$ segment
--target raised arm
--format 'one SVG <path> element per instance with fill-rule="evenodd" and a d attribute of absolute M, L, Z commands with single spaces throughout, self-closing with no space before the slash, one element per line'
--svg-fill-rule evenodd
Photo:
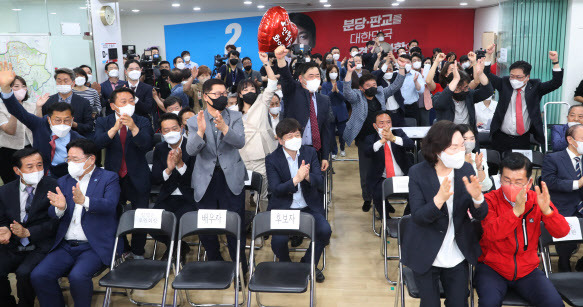
<path fill-rule="evenodd" d="M 436 71 L 442 61 L 445 60 L 446 55 L 443 53 L 439 53 L 436 57 L 433 63 L 425 80 L 429 90 L 432 91 L 436 90 L 436 85 L 434 81 Z"/>
<path fill-rule="evenodd" d="M 563 71 L 559 64 L 558 53 L 555 51 L 549 51 L 549 58 L 552 62 L 553 66 L 552 79 L 546 82 L 542 82 L 540 87 L 541 95 L 547 94 L 557 89 L 562 85 L 563 77 Z"/>
<path fill-rule="evenodd" d="M 491 63 L 493 59 L 493 55 L 495 48 L 496 44 L 491 44 L 493 45 L 488 46 L 486 50 L 485 63 L 484 72 L 487 77 L 490 81 L 495 89 L 499 91 L 502 89 L 502 78 L 498 77 L 498 76 L 491 73 L 490 69 Z"/>

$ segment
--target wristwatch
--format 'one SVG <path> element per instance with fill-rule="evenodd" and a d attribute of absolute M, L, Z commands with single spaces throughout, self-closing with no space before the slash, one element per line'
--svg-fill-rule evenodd
<path fill-rule="evenodd" d="M 555 61 L 557 62 L 552 62 L 553 65 L 555 65 L 559 64 L 559 61 Z"/>

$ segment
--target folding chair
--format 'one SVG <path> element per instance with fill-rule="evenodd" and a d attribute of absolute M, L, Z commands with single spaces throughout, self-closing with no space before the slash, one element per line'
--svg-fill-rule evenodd
<path fill-rule="evenodd" d="M 155 201 L 155 198 L 157 198 L 159 194 L 161 189 L 161 185 L 151 185 L 150 194 L 150 200 L 151 202 Z M 152 171 L 153 159 L 154 150 L 152 150 L 148 152 L 147 151 L 146 156 L 145 155 L 150 171 Z M 158 241 L 153 239 L 149 234 L 146 239 L 149 240 L 154 240 L 154 244 L 152 256 L 152 260 L 154 260 L 156 256 L 157 247 Z"/>
<path fill-rule="evenodd" d="M 526 150 L 527 153 L 528 151 L 532 152 L 532 160 L 533 168 L 538 169 L 542 168 L 543 163 L 544 155 L 542 152 L 533 150 Z M 502 154 L 502 158 L 506 157 L 510 152 L 517 152 L 522 153 L 525 151 L 523 150 L 509 150 L 511 151 L 506 151 Z"/>
<path fill-rule="evenodd" d="M 315 222 L 314 217 L 307 213 L 299 212 L 299 229 L 275 229 L 271 222 L 271 215 L 276 213 L 272 211 L 259 213 L 254 219 L 252 233 L 252 246 L 256 238 L 266 235 L 297 235 L 310 237 L 311 251 L 310 263 L 286 262 L 262 262 L 255 265 L 255 250 L 251 248 L 250 260 L 247 307 L 251 307 L 251 298 L 252 292 L 256 292 L 256 298 L 259 306 L 263 306 L 260 301 L 259 292 L 274 293 L 303 293 L 307 291 L 309 282 L 310 286 L 310 306 L 315 306 L 315 266 L 314 262 L 315 246 Z"/>
<path fill-rule="evenodd" d="M 153 136 L 153 142 L 154 146 L 161 142 L 162 142 L 162 134 L 160 133 L 155 133 Z"/>
<path fill-rule="evenodd" d="M 550 105 L 563 105 L 567 107 L 568 109 L 571 105 L 569 103 L 565 102 L 548 102 L 543 105 L 543 129 L 545 141 L 545 152 L 549 151 L 548 150 L 548 125 L 549 125 L 547 121 L 547 107 Z"/>
<path fill-rule="evenodd" d="M 185 290 L 187 299 L 191 306 L 239 306 L 239 285 L 243 284 L 244 275 L 240 274 L 241 269 L 240 260 L 240 253 L 237 253 L 235 261 L 210 261 L 206 262 L 198 261 L 187 262 L 181 270 L 180 267 L 180 256 L 176 260 L 176 276 L 172 284 L 174 291 L 173 307 L 177 305 L 178 290 Z M 217 235 L 224 234 L 236 236 L 237 240 L 237 249 L 238 251 L 241 243 L 241 220 L 238 214 L 224 210 L 225 214 L 225 228 L 212 225 L 199 224 L 199 217 L 202 217 L 204 224 L 204 210 L 185 213 L 182 217 L 180 221 L 178 238 L 181 240 L 187 236 L 196 235 Z M 192 302 L 188 294 L 188 290 L 223 290 L 229 288 L 232 282 L 234 286 L 235 304 L 197 304 Z M 180 255 L 181 250 L 181 245 L 178 245 L 178 250 L 177 255 Z M 243 299 L 243 303 L 245 299 L 245 295 L 243 292 Z"/>
<path fill-rule="evenodd" d="M 404 119 L 406 127 L 416 127 L 418 126 L 417 121 L 415 118 L 405 117 Z"/>
<path fill-rule="evenodd" d="M 397 180 L 408 180 L 408 176 L 399 176 L 399 178 L 394 177 L 385 179 L 382 186 L 383 207 L 382 218 L 382 234 L 381 243 L 382 253 L 384 260 L 384 267 L 385 277 L 390 284 L 395 285 L 398 283 L 390 279 L 388 275 L 388 260 L 399 260 L 399 256 L 389 256 L 387 249 L 388 244 L 387 243 L 388 237 L 394 238 L 398 238 L 398 225 L 400 218 L 395 218 L 389 219 L 387 224 L 387 212 L 386 214 L 387 199 L 393 195 L 403 195 L 403 193 L 408 194 L 408 186 L 406 192 L 399 192 L 394 190 L 394 182 Z"/>
<path fill-rule="evenodd" d="M 482 149 L 480 150 L 483 154 L 485 150 L 485 155 L 484 155 L 487 161 L 489 173 L 488 175 L 490 176 L 498 174 L 499 170 L 500 170 L 501 158 L 500 154 L 498 151 L 489 149 Z"/>
<path fill-rule="evenodd" d="M 263 185 L 263 177 L 260 173 L 256 172 L 251 172 L 251 177 L 250 184 L 244 186 L 245 190 L 249 191 L 253 191 L 259 195 L 255 210 L 254 216 L 258 215 L 259 209 L 259 202 L 261 198 L 261 194 Z M 259 245 L 254 248 L 259 249 L 263 248 L 264 244 L 264 240 L 261 240 L 261 244 Z M 251 245 L 247 245 L 246 248 L 249 249 Z"/>
<path fill-rule="evenodd" d="M 551 273 L 549 246 L 557 244 L 557 242 L 550 234 L 541 221 L 541 235 L 539 241 L 539 248 L 541 252 L 544 271 L 546 275 L 555 287 L 565 302 L 566 302 L 571 306 L 583 306 L 583 292 L 580 287 L 583 283 L 583 272 L 573 272 Z M 580 229 L 583 229 L 583 219 L 579 218 L 573 218 L 569 220 L 571 228 L 572 229 L 578 225 L 572 225 L 578 222 Z M 583 240 L 579 239 L 573 239 L 561 241 L 560 242 L 576 243 L 578 244 L 583 243 Z"/>
<path fill-rule="evenodd" d="M 161 211 L 161 223 L 159 228 L 135 228 L 135 220 L 136 210 L 129 210 L 121 215 L 118 226 L 110 270 L 104 277 L 100 279 L 99 285 L 107 288 L 104 299 L 103 306 L 109 306 L 111 295 L 111 288 L 117 288 L 147 290 L 152 289 L 164 277 L 164 286 L 161 304 L 145 303 L 139 302 L 133 299 L 131 295 L 131 291 L 128 292 L 128 297 L 133 304 L 140 305 L 165 306 L 168 284 L 168 280 L 171 264 L 172 257 L 168 257 L 166 261 L 146 259 L 129 259 L 117 265 L 115 259 L 117 252 L 119 237 L 131 233 L 151 233 L 157 235 L 164 235 L 170 237 L 169 255 L 172 255 L 175 241 L 174 240 L 176 225 L 176 218 L 173 213 L 165 211 Z M 149 209 L 138 209 L 153 212 L 159 210 Z"/>
<path fill-rule="evenodd" d="M 479 143 L 481 147 L 489 149 L 491 146 L 490 133 L 488 132 L 482 132 L 478 131 L 478 136 L 477 136 Z"/>

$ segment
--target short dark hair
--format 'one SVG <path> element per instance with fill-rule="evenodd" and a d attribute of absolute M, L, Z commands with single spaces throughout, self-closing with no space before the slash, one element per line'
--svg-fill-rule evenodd
<path fill-rule="evenodd" d="M 378 31 L 376 35 L 377 36 L 381 34 L 384 36 L 384 33 L 382 31 Z"/>
<path fill-rule="evenodd" d="M 282 120 L 281 120 L 276 127 L 276 133 L 277 137 L 281 139 L 286 134 L 298 131 L 302 132 L 302 128 L 300 124 L 296 119 L 292 118 L 286 118 Z"/>
<path fill-rule="evenodd" d="M 226 87 L 224 82 L 222 80 L 218 79 L 210 79 L 206 81 L 205 81 L 202 87 L 202 90 L 204 94 L 209 93 L 214 85 L 222 85 Z"/>
<path fill-rule="evenodd" d="M 470 75 L 463 70 L 458 68 L 458 72 L 460 76 L 460 79 L 457 86 L 458 87 L 464 86 L 467 82 L 468 85 L 470 83 L 472 79 L 471 79 Z M 452 81 L 453 79 L 453 74 L 449 74 L 451 75 L 447 78 L 449 82 L 448 83 Z"/>
<path fill-rule="evenodd" d="M 12 165 L 18 168 L 22 168 L 22 159 L 37 154 L 41 155 L 40 154 L 40 152 L 35 148 L 30 147 L 26 147 L 13 153 L 12 157 L 11 158 Z"/>
<path fill-rule="evenodd" d="M 11 82 L 10 87 L 13 87 L 15 83 L 16 80 L 20 81 L 26 88 L 27 86 L 27 84 L 24 78 L 20 76 L 17 75 L 13 81 Z M 23 100 L 24 101 L 28 100 L 29 97 L 28 90 L 27 88 L 27 92 L 24 97 Z"/>
<path fill-rule="evenodd" d="M 502 160 L 500 164 L 500 173 L 502 174 L 504 168 L 514 171 L 524 169 L 526 170 L 526 177 L 531 178 L 533 166 L 530 160 L 520 153 L 514 152 L 508 152 Z"/>
<path fill-rule="evenodd" d="M 416 46 L 417 47 L 414 47 L 410 48 L 410 54 L 417 53 L 421 55 L 421 59 L 422 57 L 422 52 L 421 48 Z"/>
<path fill-rule="evenodd" d="M 96 157 L 98 156 L 99 150 L 98 146 L 92 141 L 88 139 L 83 138 L 79 138 L 68 143 L 66 147 L 67 151 L 68 151 L 72 148 L 78 148 L 82 150 L 85 155 L 92 155 Z"/>
<path fill-rule="evenodd" d="M 579 104 L 575 105 L 571 105 L 568 110 L 568 114 L 569 113 L 575 108 L 579 107 L 583 107 L 583 105 Z"/>
<path fill-rule="evenodd" d="M 376 44 L 375 43 L 375 42 L 371 40 L 370 40 L 368 41 L 367 41 L 365 45 L 368 47 L 368 46 Z"/>
<path fill-rule="evenodd" d="M 75 75 L 79 75 L 83 76 L 86 80 L 87 83 L 88 79 L 88 76 L 86 72 L 80 67 L 76 67 L 78 68 L 74 68 L 73 71 Z"/>
<path fill-rule="evenodd" d="M 55 70 L 54 79 L 56 80 L 58 75 L 61 74 L 65 74 L 69 76 L 73 81 L 75 80 L 75 76 L 73 70 L 72 70 L 68 68 L 59 68 Z"/>
<path fill-rule="evenodd" d="M 350 52 L 352 49 L 356 49 L 355 48 L 359 51 L 360 50 L 358 46 L 354 45 L 350 47 L 349 50 Z"/>
<path fill-rule="evenodd" d="M 437 53 L 441 53 L 442 51 L 442 49 L 437 47 L 438 48 L 434 48 L 432 52 L 433 52 L 433 54 Z"/>
<path fill-rule="evenodd" d="M 377 111 L 374 115 L 375 121 L 376 123 L 376 119 L 380 116 L 384 114 L 388 115 L 390 119 L 391 117 L 391 115 L 389 111 L 385 110 L 381 110 Z"/>
<path fill-rule="evenodd" d="M 315 46 L 317 41 L 316 38 L 316 26 L 312 18 L 304 13 L 290 13 L 289 18 L 291 22 L 304 29 L 307 33 L 309 37 L 309 44 L 313 49 Z"/>
<path fill-rule="evenodd" d="M 170 73 L 169 78 L 172 83 L 178 84 L 182 82 L 184 77 L 183 71 L 177 68 L 175 68 L 170 71 Z"/>
<path fill-rule="evenodd" d="M 251 61 L 252 62 L 251 58 L 247 57 L 245 57 L 240 61 L 243 62 L 247 60 Z"/>
<path fill-rule="evenodd" d="M 297 73 L 299 73 L 299 75 L 304 75 L 309 69 L 313 68 L 317 68 L 319 73 L 319 66 L 317 63 L 313 62 L 309 62 L 305 63 L 302 63 L 297 69 Z"/>
<path fill-rule="evenodd" d="M 134 63 L 138 65 L 141 68 L 142 67 L 139 61 L 134 59 L 133 59 L 126 61 L 124 65 L 125 69 L 127 70 L 130 64 Z"/>
<path fill-rule="evenodd" d="M 184 107 L 179 113 L 178 115 L 180 119 L 180 123 L 182 124 L 186 124 L 182 122 L 182 116 L 186 113 L 190 112 L 196 115 L 196 113 L 192 108 L 188 107 Z"/>
<path fill-rule="evenodd" d="M 186 51 L 182 51 L 180 57 L 183 57 L 188 54 L 189 56 L 190 54 L 190 52 L 185 50 Z"/>
<path fill-rule="evenodd" d="M 117 98 L 118 94 L 124 92 L 131 93 L 132 96 L 135 100 L 135 92 L 133 91 L 129 88 L 125 87 L 121 87 L 113 91 L 111 95 L 110 96 L 110 103 L 115 103 L 115 102 Z"/>
<path fill-rule="evenodd" d="M 240 81 L 237 86 L 236 92 L 237 102 L 239 110 L 240 111 L 243 109 L 244 103 L 243 99 L 238 95 L 241 94 L 243 90 L 249 86 L 251 86 L 255 89 L 255 93 L 259 95 L 261 93 L 259 88 L 255 82 L 254 82 L 250 79 L 246 79 Z"/>
<path fill-rule="evenodd" d="M 369 73 L 364 73 L 359 79 L 359 86 L 362 87 L 367 81 L 374 80 L 376 81 L 376 77 L 373 75 Z"/>
<path fill-rule="evenodd" d="M 338 49 L 340 52 L 340 48 L 339 48 L 335 46 L 330 49 L 330 53 L 332 53 L 333 50 Z"/>
<path fill-rule="evenodd" d="M 150 51 L 156 50 L 159 51 L 159 48 L 157 47 L 152 47 L 151 46 Z"/>
<path fill-rule="evenodd" d="M 315 54 L 312 54 L 311 58 L 314 59 L 324 60 L 323 59 L 322 54 L 318 53 L 313 53 Z"/>
<path fill-rule="evenodd" d="M 472 129 L 470 125 L 466 124 L 458 124 L 458 126 L 459 130 L 462 135 L 462 136 L 466 133 L 471 131 L 474 135 L 476 138 L 476 136 L 473 129 Z"/>
<path fill-rule="evenodd" d="M 509 71 L 513 70 L 514 69 L 521 69 L 525 75 L 530 75 L 530 74 L 532 67 L 529 63 L 525 61 L 520 60 L 515 62 L 509 67 Z"/>
<path fill-rule="evenodd" d="M 337 71 L 339 75 L 338 74 L 337 80 L 340 75 L 340 71 L 338 67 L 334 64 L 331 64 L 326 67 L 326 79 L 329 81 L 331 81 L 329 75 L 333 68 L 334 70 L 334 67 Z"/>
<path fill-rule="evenodd" d="M 168 61 L 164 60 L 159 62 L 159 66 L 166 64 L 170 65 L 170 63 Z"/>
<path fill-rule="evenodd" d="M 565 139 L 566 141 L 568 136 L 569 138 L 569 136 L 573 138 L 573 136 L 575 132 L 578 128 L 582 128 L 583 126 L 583 125 L 579 124 L 577 124 L 568 128 L 565 132 Z"/>
<path fill-rule="evenodd" d="M 423 61 L 423 57 L 421 53 L 416 52 L 412 52 L 411 55 L 411 60 L 416 57 L 417 58 L 421 60 L 419 61 Z"/>
<path fill-rule="evenodd" d="M 408 44 L 409 47 L 412 43 L 416 43 L 419 44 L 419 42 L 415 39 L 411 40 Z"/>
<path fill-rule="evenodd" d="M 422 141 L 421 151 L 426 161 L 434 166 L 438 162 L 437 156 L 451 145 L 453 136 L 457 132 L 461 132 L 459 126 L 452 122 L 445 120 L 440 120 L 431 126 L 431 127 Z"/>
<path fill-rule="evenodd" d="M 457 58 L 457 56 L 455 52 L 451 51 L 452 52 L 447 53 L 446 58 L 446 60 L 453 55 L 455 58 L 456 60 Z"/>
<path fill-rule="evenodd" d="M 240 57 L 240 53 L 236 50 L 231 50 L 230 52 L 229 50 L 228 56 L 229 58 L 232 54 L 233 55 L 237 57 Z"/>
<path fill-rule="evenodd" d="M 177 60 L 183 58 L 178 56 L 174 58 L 173 61 L 173 65 L 176 66 L 177 62 Z"/>
<path fill-rule="evenodd" d="M 178 124 L 180 127 L 181 123 L 181 117 L 178 117 L 180 116 L 173 113 L 164 113 L 160 115 L 160 117 L 159 121 L 160 127 L 162 126 L 162 122 L 168 120 L 175 120 Z M 172 95 L 171 97 L 173 97 Z M 169 96 L 168 98 L 170 98 Z"/>
<path fill-rule="evenodd" d="M 462 62 L 464 62 L 469 61 L 469 57 L 466 55 L 462 55 L 459 59 L 460 64 Z"/>
<path fill-rule="evenodd" d="M 119 65 L 115 62 L 108 62 L 105 66 L 105 70 L 107 71 L 109 66 L 111 65 L 115 65 L 119 70 Z"/>
<path fill-rule="evenodd" d="M 89 72 L 92 72 L 92 68 L 90 66 L 83 64 L 84 65 L 80 65 L 79 68 L 84 69 L 82 68 L 87 68 L 91 71 Z"/>
<path fill-rule="evenodd" d="M 182 104 L 182 99 L 177 96 L 170 96 L 165 99 L 163 104 L 165 108 L 166 109 L 171 106 L 177 103 L 181 106 Z"/>
<path fill-rule="evenodd" d="M 72 117 L 73 115 L 73 109 L 71 105 L 65 102 L 56 102 L 58 103 L 51 104 L 48 108 L 48 109 L 47 113 L 50 118 L 54 112 L 63 112 L 69 110 L 71 114 Z"/>
<path fill-rule="evenodd" d="M 227 45 L 226 44 L 225 49 L 231 49 L 236 50 L 236 46 L 233 44 L 229 44 L 231 45 Z"/>
<path fill-rule="evenodd" d="M 411 62 L 412 58 L 411 55 L 407 54 L 403 54 L 399 55 L 399 57 L 410 60 Z"/>
<path fill-rule="evenodd" d="M 407 50 L 403 47 L 399 47 L 397 50 L 397 52 L 402 49 L 402 50 L 406 51 Z"/>

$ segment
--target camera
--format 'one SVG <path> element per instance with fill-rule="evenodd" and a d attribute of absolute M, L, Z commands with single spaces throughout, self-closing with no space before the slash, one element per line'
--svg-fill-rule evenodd
<path fill-rule="evenodd" d="M 144 82 L 147 84 L 154 86 L 155 84 L 154 70 L 155 66 L 159 63 L 160 59 L 158 56 L 157 59 L 153 59 L 152 52 L 151 50 L 144 50 L 144 52 L 140 60 L 140 65 L 142 68 L 142 73 L 144 76 Z M 129 60 L 129 56 L 128 54 L 128 58 Z"/>
<path fill-rule="evenodd" d="M 476 58 L 477 60 L 481 58 L 485 57 L 486 53 L 486 51 L 482 49 L 478 50 L 475 51 L 476 55 Z"/>
<path fill-rule="evenodd" d="M 217 68 L 219 68 L 227 63 L 224 61 L 228 59 L 228 56 L 223 56 L 218 54 L 214 56 L 214 66 Z"/>
<path fill-rule="evenodd" d="M 297 60 L 296 64 L 302 64 L 306 62 L 304 57 L 311 55 L 311 53 L 310 53 L 312 49 L 310 45 L 300 44 L 295 44 L 290 47 L 292 52 L 296 56 Z"/>

